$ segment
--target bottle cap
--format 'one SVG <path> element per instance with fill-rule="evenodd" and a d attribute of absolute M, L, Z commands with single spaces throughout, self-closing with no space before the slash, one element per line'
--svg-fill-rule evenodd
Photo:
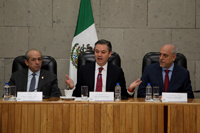
<path fill-rule="evenodd" d="M 5 85 L 9 85 L 8 81 L 7 83 L 6 81 Z"/>
<path fill-rule="evenodd" d="M 116 83 L 116 85 L 119 85 L 119 83 Z"/>
<path fill-rule="evenodd" d="M 147 85 L 152 85 L 149 83 L 147 83 Z"/>

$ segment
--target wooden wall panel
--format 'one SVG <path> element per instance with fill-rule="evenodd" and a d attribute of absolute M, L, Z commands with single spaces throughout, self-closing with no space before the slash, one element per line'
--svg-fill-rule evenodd
<path fill-rule="evenodd" d="M 9 114 L 8 109 L 9 105 L 8 104 L 4 104 L 3 106 L 2 104 L 2 133 L 7 133 L 8 131 L 8 122 L 9 124 L 8 116 Z"/>
<path fill-rule="evenodd" d="M 124 130 L 126 126 L 126 115 L 125 117 L 126 109 L 126 105 L 124 104 L 120 104 L 120 133 L 125 133 L 125 130 Z"/>
<path fill-rule="evenodd" d="M 89 104 L 88 117 L 88 133 L 94 133 L 94 132 L 95 127 L 94 129 L 95 126 L 94 118 L 95 114 L 95 110 L 94 112 L 95 108 L 94 110 L 94 104 Z"/>
<path fill-rule="evenodd" d="M 131 104 L 127 105 L 126 105 L 125 109 L 126 107 L 126 113 L 124 114 L 126 117 L 125 122 L 126 120 L 125 129 L 126 133 L 133 133 L 133 121 L 132 123 L 133 119 L 133 107 Z"/>
<path fill-rule="evenodd" d="M 53 127 L 54 125 L 54 131 L 53 129 L 54 133 L 59 132 L 57 133 L 62 133 L 62 129 L 63 115 L 63 105 L 61 104 L 54 104 L 54 110 L 53 114 L 54 118 L 53 123 L 54 121 Z"/>
<path fill-rule="evenodd" d="M 152 108 L 151 107 L 153 106 L 149 105 L 145 105 L 144 108 L 144 115 L 143 113 L 144 117 L 144 125 L 145 129 L 144 127 L 145 131 L 146 132 L 151 133 L 152 131 L 152 120 L 151 122 L 152 118 Z"/>
<path fill-rule="evenodd" d="M 52 111 L 54 111 L 53 104 L 48 104 L 47 109 L 47 133 L 54 133 L 54 128 L 53 130 L 54 124 L 54 118 L 53 120 L 54 116 L 54 112 Z"/>
<path fill-rule="evenodd" d="M 35 120 L 34 122 L 35 114 L 35 108 L 34 104 L 29 104 L 28 106 L 28 110 L 27 115 L 28 113 L 27 117 L 28 115 L 28 132 L 30 133 L 34 133 L 34 129 L 35 125 L 34 126 Z"/>
<path fill-rule="evenodd" d="M 76 133 L 80 133 L 81 131 L 81 127 L 82 123 L 81 125 L 82 121 L 82 108 L 81 104 L 77 104 L 76 107 L 76 113 L 75 111 L 76 115 L 75 118 L 76 122 L 75 126 L 76 125 L 75 127 L 76 129 Z"/>
<path fill-rule="evenodd" d="M 157 129 L 158 127 L 158 133 L 164 133 L 164 106 L 162 105 L 158 105 L 158 113 L 157 111 L 158 119 L 158 124 Z"/>
<path fill-rule="evenodd" d="M 94 107 L 94 124 L 95 122 L 94 129 L 95 133 L 101 133 L 101 104 L 95 104 Z"/>
<path fill-rule="evenodd" d="M 158 106 L 157 107 L 156 105 L 151 107 L 152 109 L 152 117 L 151 121 L 152 125 L 152 131 L 150 132 L 154 133 L 158 133 Z"/>
<path fill-rule="evenodd" d="M 2 115 L 2 105 L 0 105 L 0 133 L 2 132 L 2 120 L 3 122 Z"/>
<path fill-rule="evenodd" d="M 10 133 L 14 133 L 15 131 L 15 105 L 14 104 L 10 104 L 8 110 L 9 114 L 8 115 L 8 124 L 9 122 L 8 127 L 8 132 Z"/>
<path fill-rule="evenodd" d="M 101 119 L 100 120 L 101 124 L 98 126 L 101 126 L 101 133 L 106 133 L 107 131 L 106 130 L 106 126 L 107 122 L 106 124 L 107 117 L 107 113 L 106 115 L 107 111 L 107 105 L 102 105 L 100 106 L 101 108 Z M 97 121 L 96 118 L 95 121 Z"/>
<path fill-rule="evenodd" d="M 21 132 L 22 126 L 22 106 L 20 104 L 16 104 L 15 107 L 15 133 L 21 133 L 22 131 Z"/>
<path fill-rule="evenodd" d="M 40 133 L 41 131 L 41 105 L 39 104 L 35 104 L 34 108 L 35 112 L 34 110 L 35 113 L 34 118 L 34 132 L 36 133 Z"/>
<path fill-rule="evenodd" d="M 106 132 L 109 133 L 113 133 L 113 127 L 114 129 L 113 124 L 113 105 L 112 104 L 108 104 L 107 106 L 106 113 L 106 119 L 104 120 L 106 124 L 106 130 L 107 128 Z"/>
<path fill-rule="evenodd" d="M 47 127 L 48 117 L 47 114 L 48 116 L 47 108 L 48 108 L 47 104 L 41 104 L 41 133 L 47 133 Z"/>
<path fill-rule="evenodd" d="M 197 126 L 200 126 L 200 125 L 197 125 L 197 109 L 196 111 L 197 107 L 195 106 L 190 106 L 190 112 L 189 123 L 188 123 L 190 128 L 190 132 L 192 133 L 196 133 L 197 131 Z"/>
<path fill-rule="evenodd" d="M 184 111 L 183 106 L 181 106 L 177 105 L 176 109 L 177 107 L 177 114 L 176 112 L 177 116 L 177 121 L 176 119 L 177 123 L 177 127 L 176 127 L 178 132 L 181 133 L 183 133 L 183 128 L 184 116 L 183 118 L 184 114 L 184 113 L 183 109 Z"/>
<path fill-rule="evenodd" d="M 75 133 L 76 129 L 75 130 L 76 124 L 76 115 L 75 117 L 76 113 L 76 108 L 75 104 L 70 104 L 70 120 L 69 118 L 70 123 L 68 124 L 70 124 L 69 133 Z"/>
<path fill-rule="evenodd" d="M 81 132 L 84 133 L 88 133 L 88 129 L 89 123 L 88 125 L 89 120 L 88 109 L 89 108 L 88 104 L 82 104 L 81 107 L 82 105 L 81 118 L 81 123 L 82 121 L 81 126 L 81 130 L 82 128 Z"/>
<path fill-rule="evenodd" d="M 62 131 L 63 129 L 62 133 L 69 133 L 70 123 L 70 108 L 69 104 L 63 104 L 63 126 Z"/>
<path fill-rule="evenodd" d="M 197 106 L 197 125 L 196 123 L 197 127 L 197 133 L 200 133 L 200 125 L 199 127 L 200 123 L 200 106 Z"/>
<path fill-rule="evenodd" d="M 22 133 L 27 133 L 28 131 L 28 105 L 27 104 L 23 104 L 22 107 Z"/>
<path fill-rule="evenodd" d="M 118 104 L 114 104 L 113 107 L 113 123 L 114 127 L 113 132 L 116 133 L 120 133 L 120 105 Z"/>
<path fill-rule="evenodd" d="M 72 133 L 76 132 L 79 133 L 95 133 L 138 133 L 142 132 L 157 133 L 164 132 L 164 106 L 168 107 L 168 128 L 168 133 L 186 133 L 184 132 L 193 133 L 200 133 L 200 104 L 178 104 L 174 103 L 172 104 L 166 105 L 166 103 L 146 103 L 116 102 L 77 102 L 55 103 L 57 102 L 47 103 L 43 103 L 37 102 L 33 103 L 7 102 L 0 105 L 1 129 L 0 127 L 1 132 L 16 133 L 25 133 L 29 132 L 46 133 L 62 132 L 63 133 L 67 132 Z"/>
<path fill-rule="evenodd" d="M 184 106 L 183 109 L 183 114 L 184 112 L 183 118 L 184 116 L 183 124 L 184 122 L 183 127 L 184 133 L 188 133 L 190 129 L 189 124 L 188 125 L 190 113 L 189 106 Z"/>
<path fill-rule="evenodd" d="M 132 114 L 133 114 L 132 117 L 132 123 L 133 133 L 138 133 L 139 131 L 139 110 L 138 105 L 131 105 L 133 106 L 132 109 L 133 109 Z"/>
<path fill-rule="evenodd" d="M 144 105 L 139 105 L 139 116 L 138 114 L 139 118 L 139 128 L 138 132 L 140 133 L 144 133 L 145 132 L 144 128 L 145 130 L 144 126 L 145 128 L 145 116 Z"/>

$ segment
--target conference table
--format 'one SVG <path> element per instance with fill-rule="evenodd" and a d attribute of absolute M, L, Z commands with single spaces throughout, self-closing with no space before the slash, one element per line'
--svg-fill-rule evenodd
<path fill-rule="evenodd" d="M 175 103 L 153 102 L 145 102 L 145 98 L 130 98 L 126 100 L 110 102 L 93 102 L 85 101 L 63 100 L 59 98 L 51 98 L 42 101 L 32 102 L 2 101 L 3 99 L 0 100 L 0 119 L 1 117 L 0 126 L 1 124 L 0 131 L 2 133 L 146 133 L 144 132 L 153 133 L 162 133 L 166 132 L 171 133 L 181 133 L 185 132 L 192 133 L 200 133 L 200 99 L 188 99 L 188 103 Z"/>

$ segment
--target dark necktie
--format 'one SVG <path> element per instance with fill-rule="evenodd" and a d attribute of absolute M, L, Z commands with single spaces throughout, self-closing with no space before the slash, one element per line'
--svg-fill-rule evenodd
<path fill-rule="evenodd" d="M 35 89 L 35 84 L 36 80 L 35 75 L 37 74 L 34 73 L 32 74 L 33 76 L 31 80 L 29 91 L 30 92 L 34 91 Z"/>
<path fill-rule="evenodd" d="M 97 78 L 96 88 L 96 92 L 102 92 L 102 74 L 101 73 L 103 69 L 101 66 L 99 69 L 99 72 Z"/>
<path fill-rule="evenodd" d="M 166 93 L 167 91 L 167 90 L 169 83 L 169 78 L 168 74 L 170 70 L 163 70 L 167 73 L 165 74 L 165 78 L 164 87 Z"/>

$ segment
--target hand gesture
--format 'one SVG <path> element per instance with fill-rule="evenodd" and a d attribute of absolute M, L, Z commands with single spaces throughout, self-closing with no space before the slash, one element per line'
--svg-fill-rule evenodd
<path fill-rule="evenodd" d="M 130 84 L 129 88 L 132 92 L 133 89 L 139 85 L 141 84 L 139 83 L 143 82 L 139 79 L 141 78 L 138 79 Z"/>
<path fill-rule="evenodd" d="M 68 79 L 65 79 L 65 83 L 72 89 L 74 88 L 74 83 L 72 79 L 66 74 L 66 78 Z"/>

